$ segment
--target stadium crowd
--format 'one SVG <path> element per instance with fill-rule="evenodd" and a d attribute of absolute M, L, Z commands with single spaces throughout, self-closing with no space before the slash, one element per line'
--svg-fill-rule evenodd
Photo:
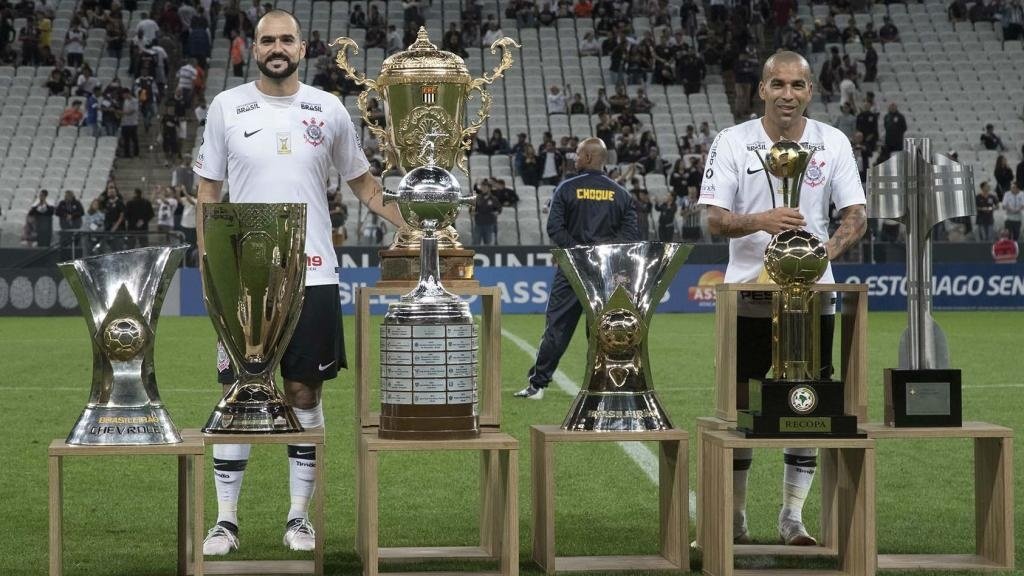
<path fill-rule="evenodd" d="M 780 47 L 802 53 L 815 63 L 815 88 L 823 105 L 837 101 L 840 111 L 831 122 L 849 137 L 864 179 L 867 169 L 902 148 L 909 123 L 894 100 L 882 111 L 877 103 L 878 47 L 900 42 L 900 29 L 886 16 L 877 30 L 870 21 L 861 29 L 852 17 L 841 30 L 835 16 L 867 10 L 864 0 L 831 0 L 827 16 L 809 23 L 797 16 L 797 0 L 685 1 L 671 8 L 667 1 L 514 0 L 502 3 L 502 13 L 485 13 L 480 2 L 465 2 L 458 22 L 451 22 L 442 39 L 442 48 L 467 56 L 466 47 L 487 45 L 509 28 L 557 26 L 560 19 L 591 18 L 595 29 L 580 42 L 581 56 L 599 56 L 615 88 L 592 99 L 568 86 L 550 85 L 547 100 L 548 114 L 592 115 L 595 135 L 610 149 L 608 173 L 633 193 L 645 238 L 711 241 L 695 201 L 707 153 L 717 131 L 706 122 L 687 126 L 673 150 L 660 149 L 654 137 L 651 114 L 657 106 L 646 94 L 652 85 L 680 84 L 688 95 L 704 91 L 707 73 L 721 74 L 734 96 L 732 111 L 741 120 L 758 113 L 759 62 Z M 53 3 L 0 0 L 0 64 L 50 67 L 45 84 L 51 94 L 69 96 L 67 109 L 53 123 L 78 127 L 89 134 L 119 136 L 118 158 L 136 158 L 144 146 L 162 148 L 166 167 L 181 168 L 183 145 L 205 120 L 205 84 L 214 35 L 230 39 L 229 71 L 240 77 L 255 23 L 270 3 L 205 0 L 156 1 L 133 29 L 127 29 L 128 15 L 137 9 L 137 1 L 80 0 L 59 52 L 52 51 Z M 474 243 L 496 242 L 495 227 L 515 214 L 518 186 L 553 186 L 574 173 L 576 138 L 518 132 L 513 143 L 499 129 L 475 139 L 472 154 L 509 155 L 516 181 L 481 180 L 473 184 L 481 198 L 473 210 Z M 938 240 L 996 240 L 992 214 L 1001 210 L 1011 239 L 1019 239 L 1024 159 L 1011 168 L 1010 150 L 990 124 L 980 136 L 979 148 L 1001 151 L 991 175 L 978 176 L 978 216 L 940 230 Z M 375 4 L 351 3 L 350 24 L 366 30 L 366 47 L 380 47 L 389 55 L 412 43 L 430 3 L 404 2 L 402 22 L 388 21 Z M 1021 0 L 985 4 L 954 0 L 947 11 L 950 21 L 999 22 L 1005 39 L 1021 37 Z M 309 33 L 307 57 L 314 65 L 313 85 L 342 96 L 357 94 L 361 89 L 332 63 L 334 55 L 315 28 Z M 119 75 L 102 84 L 83 57 L 86 40 L 99 29 L 104 32 L 106 55 L 121 60 Z M 88 210 L 104 214 L 102 230 L 117 231 L 138 225 L 138 219 L 118 217 L 120 202 L 104 194 L 88 201 L 81 227 L 99 226 L 100 218 L 89 218 Z M 143 190 L 141 197 L 165 212 L 169 203 L 180 220 L 193 191 L 188 183 Z M 23 243 L 45 243 L 36 230 L 45 229 L 50 199 L 36 199 L 26 221 Z M 358 243 L 381 243 L 385 225 L 368 216 L 357 227 Z M 339 197 L 330 199 L 338 244 L 346 241 L 347 214 Z M 364 146 L 376 174 L 384 176 L 380 145 L 364 130 Z M 663 175 L 669 193 L 652 198 L 644 186 L 648 175 Z M 900 241 L 899 224 L 882 222 L 875 234 L 881 240 Z M 853 43 L 863 46 L 863 58 L 842 54 L 838 46 Z M 384 108 L 374 99 L 370 116 L 384 124 Z M 182 224 L 153 223 L 144 218 L 146 227 L 180 229 Z M 647 18 L 650 26 L 634 27 L 635 18 Z M 59 225 L 74 227 L 75 219 Z"/>

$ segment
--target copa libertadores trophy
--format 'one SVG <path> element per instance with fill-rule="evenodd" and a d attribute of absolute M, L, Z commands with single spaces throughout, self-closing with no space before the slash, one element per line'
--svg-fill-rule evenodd
<path fill-rule="evenodd" d="M 428 137 L 424 144 L 427 165 L 410 170 L 402 179 L 397 192 L 385 192 L 385 202 L 397 201 L 405 222 L 422 231 L 418 285 L 398 302 L 391 303 L 380 329 L 380 350 L 381 406 L 379 436 L 384 438 L 433 439 L 473 438 L 480 434 L 477 388 L 477 369 L 478 331 L 467 302 L 445 290 L 440 281 L 437 232 L 454 222 L 461 204 L 472 204 L 474 195 L 462 196 L 459 183 L 449 171 L 433 164 L 432 141 Z"/>
<path fill-rule="evenodd" d="M 906 231 L 906 280 L 908 325 L 899 341 L 899 368 L 885 370 L 885 422 L 891 426 L 960 426 L 962 421 L 961 372 L 951 368 L 945 335 L 931 315 L 932 268 L 930 235 L 934 226 L 953 218 L 975 215 L 973 175 L 971 169 L 940 154 L 930 155 L 930 139 L 907 138 L 903 151 L 896 152 L 887 160 L 868 171 L 868 215 L 872 218 L 898 219 L 904 223 Z"/>
<path fill-rule="evenodd" d="M 344 37 L 337 38 L 330 46 L 339 46 L 336 63 L 352 80 L 366 88 L 357 100 L 365 124 L 378 141 L 386 162 L 385 172 L 397 166 L 406 171 L 429 164 L 424 154 L 423 142 L 432 134 L 433 165 L 450 171 L 456 168 L 467 174 L 466 157 L 476 133 L 488 117 L 492 98 L 484 86 L 500 78 L 512 64 L 512 49 L 520 47 L 512 38 L 502 37 L 491 44 L 490 53 L 495 54 L 501 49 L 501 62 L 491 71 L 474 80 L 462 58 L 450 52 L 439 50 L 430 42 L 426 29 L 421 26 L 416 41 L 405 50 L 392 55 L 383 61 L 381 75 L 375 81 L 356 71 L 348 60 L 348 48 L 358 55 L 358 47 L 354 40 Z M 405 226 L 397 232 L 391 246 L 380 253 L 382 282 L 414 282 L 419 276 L 419 246 L 423 231 L 413 226 Z M 473 252 L 462 247 L 455 230 L 450 223 L 434 233 L 438 240 L 441 278 L 445 280 L 468 280 L 473 278 Z M 370 92 L 377 92 L 383 100 L 387 121 L 384 127 L 371 117 L 368 105 Z M 466 126 L 467 102 L 472 99 L 473 92 L 479 92 L 480 105 L 473 121 Z"/>
<path fill-rule="evenodd" d="M 202 221 L 204 239 L 203 274 L 204 300 L 216 332 L 229 358 L 236 378 L 214 410 L 203 429 L 204 433 L 281 433 L 302 431 L 293 410 L 285 401 L 275 383 L 275 372 L 296 325 L 303 302 L 306 267 L 304 250 L 306 226 L 306 205 L 298 203 L 205 203 Z"/>
<path fill-rule="evenodd" d="M 587 366 L 581 387 L 562 425 L 563 429 L 574 431 L 645 431 L 670 429 L 672 425 L 654 391 L 648 349 L 648 331 L 657 304 L 692 249 L 691 245 L 656 242 L 596 245 L 553 250 L 554 257 L 587 313 L 588 339 Z"/>
<path fill-rule="evenodd" d="M 820 378 L 820 304 L 818 296 L 811 288 L 826 271 L 828 264 L 827 250 L 823 240 L 805 229 L 793 229 L 774 235 L 767 245 L 764 256 L 764 269 L 769 279 L 782 289 L 772 295 L 772 379 L 750 379 L 748 409 L 738 411 L 737 427 L 749 437 L 795 436 L 858 436 L 855 416 L 845 414 L 842 381 Z M 804 175 L 814 152 L 794 141 L 781 140 L 770 148 L 764 159 L 758 154 L 772 187 L 772 175 L 781 181 L 783 202 L 786 207 L 798 208 Z"/>
<path fill-rule="evenodd" d="M 143 248 L 89 257 L 58 264 L 76 297 L 89 329 L 93 352 L 93 375 L 90 399 L 67 439 L 69 445 L 138 445 L 179 443 L 181 439 L 159 396 L 154 365 L 155 333 L 161 308 L 169 285 L 188 246 Z"/>

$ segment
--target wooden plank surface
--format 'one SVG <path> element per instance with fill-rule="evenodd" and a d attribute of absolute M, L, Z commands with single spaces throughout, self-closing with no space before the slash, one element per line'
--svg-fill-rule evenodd
<path fill-rule="evenodd" d="M 980 556 L 968 554 L 878 554 L 877 559 L 878 570 L 988 570 L 993 571 L 1005 569 L 1001 566 Z"/>
<path fill-rule="evenodd" d="M 197 430 L 184 429 L 180 431 L 182 442 L 173 444 L 145 445 L 110 445 L 104 446 L 82 445 L 70 445 L 65 443 L 64 439 L 54 439 L 48 447 L 48 454 L 52 456 L 60 456 L 149 455 L 203 454 L 205 449 L 203 439 Z"/>
<path fill-rule="evenodd" d="M 746 438 L 743 434 L 736 431 L 727 430 L 725 431 L 708 431 L 704 432 L 705 441 L 716 445 L 720 445 L 730 448 L 776 448 L 799 447 L 826 448 L 873 448 L 875 444 L 874 438 L 807 438 L 803 437 L 781 438 Z"/>
<path fill-rule="evenodd" d="M 518 441 L 513 437 L 505 433 L 494 431 L 483 431 L 478 438 L 449 440 L 421 440 L 399 439 L 383 439 L 378 437 L 375 432 L 369 432 L 363 435 L 366 442 L 367 449 L 371 451 L 427 451 L 450 450 L 514 450 L 518 448 Z"/>
<path fill-rule="evenodd" d="M 662 557 L 655 555 L 619 556 L 612 555 L 608 556 L 555 557 L 555 572 L 608 571 L 679 571 L 678 566 Z"/>
<path fill-rule="evenodd" d="M 1013 438 L 979 438 L 975 439 L 974 454 L 976 553 L 986 559 L 1007 569 L 1012 569 L 1014 565 L 1014 527 L 1013 467 L 1012 460 Z"/>
<path fill-rule="evenodd" d="M 974 438 L 1013 437 L 1013 429 L 998 425 L 975 421 L 963 422 L 962 427 L 891 427 L 879 422 L 858 424 L 861 430 L 868 433 L 870 438 L 883 439 L 918 438 Z"/>
<path fill-rule="evenodd" d="M 448 546 L 446 547 L 385 547 L 379 549 L 378 556 L 381 561 L 419 560 L 430 559 L 490 559 L 491 555 L 488 550 L 478 546 Z"/>
<path fill-rule="evenodd" d="M 657 431 L 620 432 L 616 431 L 565 431 L 558 425 L 533 425 L 530 429 L 536 429 L 544 438 L 545 442 L 598 442 L 621 441 L 643 441 L 684 440 L 688 439 L 688 431 L 676 428 L 667 430 Z"/>
<path fill-rule="evenodd" d="M 208 561 L 204 563 L 203 569 L 205 574 L 216 575 L 231 574 L 229 575 L 256 574 L 268 576 L 302 574 L 314 574 L 314 562 L 306 560 L 275 560 L 253 561 L 238 560 L 236 561 Z"/>
<path fill-rule="evenodd" d="M 734 545 L 734 556 L 763 556 L 786 557 L 836 557 L 838 553 L 835 547 L 813 546 L 789 546 L 782 544 L 747 544 L 745 545 Z"/>
<path fill-rule="evenodd" d="M 203 440 L 206 445 L 219 444 L 324 444 L 324 431 L 322 427 L 307 429 L 301 432 L 270 434 L 243 433 L 239 434 L 203 434 Z"/>
<path fill-rule="evenodd" d="M 715 398 L 716 416 L 723 421 L 735 422 L 737 418 L 736 393 L 736 355 L 737 312 L 739 291 L 723 289 L 733 285 L 727 284 L 716 285 L 715 338 L 716 345 L 715 368 Z"/>

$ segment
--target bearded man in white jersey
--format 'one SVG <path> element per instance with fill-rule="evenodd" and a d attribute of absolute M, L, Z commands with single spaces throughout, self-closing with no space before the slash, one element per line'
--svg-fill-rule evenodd
<path fill-rule="evenodd" d="M 709 151 L 699 203 L 707 205 L 710 233 L 730 238 L 730 256 L 724 282 L 755 283 L 763 269 L 763 253 L 772 235 L 791 229 L 804 228 L 825 240 L 830 261 L 835 259 L 860 239 L 866 229 L 865 196 L 849 140 L 837 129 L 802 116 L 813 96 L 812 74 L 807 61 L 797 53 L 784 51 L 767 58 L 758 91 L 765 104 L 765 116 L 721 131 Z M 764 378 L 771 365 L 771 336 L 770 299 L 760 292 L 741 293 L 737 326 L 737 408 L 747 408 L 749 378 Z M 802 509 L 816 470 L 816 449 L 784 449 L 783 502 L 778 521 L 779 537 L 788 545 L 816 545 L 816 540 L 808 534 L 802 519 Z M 772 187 L 756 154 L 762 156 L 779 139 L 793 140 L 815 150 L 800 188 L 800 209 L 783 207 L 780 181 L 772 177 Z M 751 449 L 737 449 L 734 453 L 734 540 L 738 543 L 750 543 L 745 509 L 747 478 L 752 458 Z M 835 294 L 822 304 L 821 333 L 822 378 L 830 377 L 835 305 Z M 828 238 L 828 216 L 830 203 L 834 203 L 841 216 L 840 227 Z M 830 265 L 820 282 L 834 282 Z"/>
<path fill-rule="evenodd" d="M 257 23 L 252 55 L 260 71 L 258 80 L 218 94 L 210 104 L 202 148 L 192 168 L 199 177 L 199 222 L 203 203 L 219 201 L 224 178 L 229 182 L 231 202 L 300 203 L 308 204 L 305 253 L 307 258 L 305 298 L 300 318 L 280 365 L 286 398 L 304 428 L 323 426 L 321 399 L 322 381 L 334 378 L 345 362 L 338 293 L 337 257 L 333 249 L 326 186 L 332 165 L 366 207 L 400 227 L 403 221 L 395 206 L 383 207 L 380 184 L 370 172 L 351 119 L 337 97 L 299 82 L 297 70 L 306 50 L 298 21 L 285 10 L 270 10 Z M 239 547 L 237 504 L 249 452 L 249 445 L 215 445 L 214 450 L 214 474 L 218 497 L 218 520 L 204 541 L 204 555 L 223 555 Z M 288 446 L 291 505 L 286 520 L 284 544 L 294 550 L 313 550 L 316 537 L 307 517 L 308 502 L 314 490 L 315 465 L 312 446 Z M 221 346 L 218 357 L 218 380 L 227 387 L 233 380 L 227 357 Z M 204 249 L 202 226 L 197 226 L 200 253 Z"/>

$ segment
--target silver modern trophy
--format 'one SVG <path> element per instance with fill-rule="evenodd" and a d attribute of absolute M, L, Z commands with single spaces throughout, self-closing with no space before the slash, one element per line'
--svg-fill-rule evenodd
<path fill-rule="evenodd" d="M 929 139 L 906 138 L 903 151 L 896 152 L 886 161 L 868 170 L 868 217 L 899 220 L 906 226 L 906 280 L 908 325 L 900 337 L 898 369 L 885 370 L 885 419 L 888 424 L 896 426 L 959 426 L 961 422 L 960 371 L 951 369 L 945 334 L 931 315 L 932 283 L 931 231 L 935 226 L 953 218 L 971 216 L 976 213 L 972 169 L 939 154 L 931 155 Z"/>
<path fill-rule="evenodd" d="M 412 169 L 402 179 L 396 192 L 385 192 L 385 202 L 397 202 L 404 219 L 410 227 L 422 231 L 419 281 L 413 290 L 390 305 L 380 330 L 381 340 L 381 409 L 379 435 L 384 438 L 435 439 L 471 438 L 480 435 L 477 388 L 477 371 L 478 331 L 467 302 L 446 290 L 440 283 L 438 243 L 437 233 L 454 223 L 461 204 L 472 204 L 474 196 L 462 196 L 459 183 L 450 172 L 430 161 L 427 165 Z M 429 141 L 424 144 L 432 161 L 432 146 Z"/>
<path fill-rule="evenodd" d="M 587 363 L 581 389 L 562 425 L 563 429 L 577 431 L 641 431 L 670 429 L 672 425 L 655 393 L 648 352 L 648 331 L 657 304 L 692 249 L 692 245 L 656 242 L 585 246 L 553 250 L 554 258 L 586 311 L 588 332 Z"/>
<path fill-rule="evenodd" d="M 179 443 L 181 439 L 159 396 L 154 365 L 155 333 L 161 308 L 169 285 L 188 246 L 144 248 L 112 253 L 65 262 L 58 265 L 76 296 L 89 330 L 93 352 L 93 375 L 90 399 L 67 439 L 69 445 L 139 445 Z"/>
<path fill-rule="evenodd" d="M 204 252 L 202 256 L 204 299 L 216 332 L 230 359 L 236 380 L 217 405 L 203 429 L 204 433 L 281 433 L 302 431 L 292 408 L 286 403 L 275 382 L 275 373 L 298 320 L 304 297 L 306 262 L 304 251 L 306 226 L 306 204 L 208 203 L 203 205 Z"/>

